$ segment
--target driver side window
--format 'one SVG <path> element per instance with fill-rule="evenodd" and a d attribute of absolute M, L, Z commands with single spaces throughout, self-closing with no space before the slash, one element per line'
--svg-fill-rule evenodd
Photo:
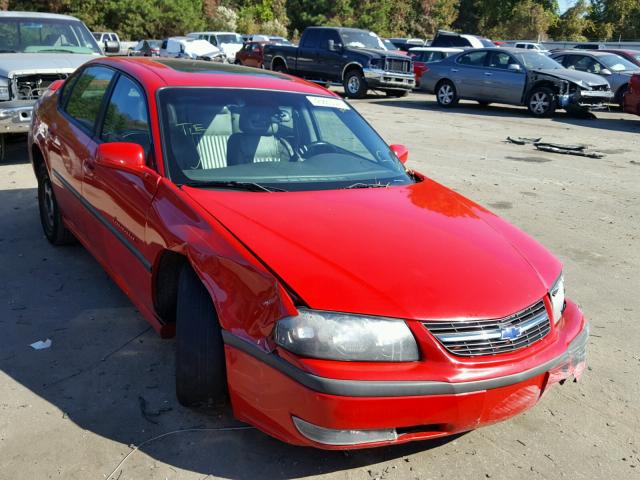
<path fill-rule="evenodd" d="M 100 138 L 105 142 L 128 142 L 140 144 L 148 155 L 150 151 L 151 137 L 146 103 L 144 93 L 137 84 L 122 74 L 117 81 L 106 111 L 102 131 Z"/>

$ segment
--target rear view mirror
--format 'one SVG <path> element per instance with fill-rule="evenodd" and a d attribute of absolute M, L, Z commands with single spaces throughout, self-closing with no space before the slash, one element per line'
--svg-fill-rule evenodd
<path fill-rule="evenodd" d="M 521 71 L 521 66 L 518 64 L 509 64 L 508 67 L 509 70 L 514 71 Z"/>
<path fill-rule="evenodd" d="M 104 167 L 128 171 L 134 173 L 141 173 L 146 165 L 144 149 L 139 144 L 133 143 L 115 142 L 113 143 L 103 143 L 98 145 L 96 156 L 96 163 Z"/>
<path fill-rule="evenodd" d="M 331 40 L 328 40 L 328 50 L 335 52 L 337 52 L 341 51 L 342 47 L 342 44 L 338 43 L 337 43 L 333 40 L 329 39 Z"/>
<path fill-rule="evenodd" d="M 398 144 L 392 144 L 394 145 L 390 145 L 390 147 L 391 151 L 395 154 L 400 161 L 400 162 L 404 164 L 408 161 L 409 152 L 406 146 Z"/>

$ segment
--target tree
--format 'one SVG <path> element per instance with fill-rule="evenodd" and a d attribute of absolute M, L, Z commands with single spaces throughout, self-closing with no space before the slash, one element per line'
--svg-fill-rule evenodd
<path fill-rule="evenodd" d="M 593 25 L 587 16 L 589 13 L 589 5 L 586 0 L 578 0 L 575 5 L 569 8 L 565 13 L 561 15 L 558 21 L 550 30 L 551 36 L 556 40 L 581 41 L 586 41 L 585 33 Z"/>

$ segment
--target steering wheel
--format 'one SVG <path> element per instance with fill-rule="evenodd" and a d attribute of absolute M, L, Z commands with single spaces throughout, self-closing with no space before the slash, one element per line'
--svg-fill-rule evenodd
<path fill-rule="evenodd" d="M 307 158 L 322 154 L 323 153 L 333 153 L 337 151 L 336 147 L 328 142 L 320 141 L 314 141 L 307 145 L 305 145 L 300 148 L 300 152 L 301 156 Z"/>

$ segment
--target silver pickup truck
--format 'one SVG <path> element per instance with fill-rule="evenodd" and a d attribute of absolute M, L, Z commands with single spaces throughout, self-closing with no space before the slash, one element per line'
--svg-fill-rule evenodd
<path fill-rule="evenodd" d="M 64 79 L 79 66 L 102 53 L 92 34 L 80 20 L 71 16 L 29 12 L 10 12 L 2 11 L 0 15 L 0 163 L 5 159 L 5 134 L 27 132 L 30 126 L 32 109 L 36 101 L 48 88 L 50 84 L 59 79 Z"/>

